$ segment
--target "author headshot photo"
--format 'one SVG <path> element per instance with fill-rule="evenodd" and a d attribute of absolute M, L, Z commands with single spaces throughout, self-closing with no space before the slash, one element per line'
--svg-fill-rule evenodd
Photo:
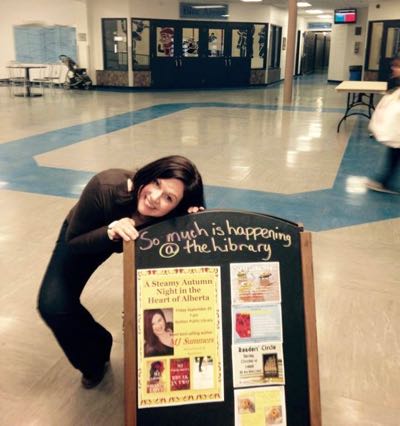
<path fill-rule="evenodd" d="M 172 307 L 167 309 L 152 309 L 144 310 L 144 357 L 163 356 L 174 355 L 173 338 L 173 311 Z"/>

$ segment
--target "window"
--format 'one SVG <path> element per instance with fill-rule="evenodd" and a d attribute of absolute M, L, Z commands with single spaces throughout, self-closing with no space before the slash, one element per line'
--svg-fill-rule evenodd
<path fill-rule="evenodd" d="M 137 18 L 132 18 L 132 59 L 133 63 L 132 68 L 134 70 L 150 70 L 150 21 Z"/>
<path fill-rule="evenodd" d="M 267 25 L 263 24 L 254 24 L 252 27 L 252 48 L 251 69 L 265 69 L 266 53 L 267 31 Z"/>
<path fill-rule="evenodd" d="M 367 67 L 368 71 L 378 71 L 380 64 L 380 54 L 381 44 L 383 33 L 383 22 L 371 22 L 369 26 L 369 45 L 367 51 L 368 58 Z"/>
<path fill-rule="evenodd" d="M 224 56 L 224 29 L 220 28 L 211 28 L 209 29 L 208 30 L 208 57 L 220 57 Z"/>
<path fill-rule="evenodd" d="M 128 71 L 127 54 L 127 20 L 123 18 L 103 18 L 102 21 L 103 45 L 103 50 L 104 70 L 124 71 Z"/>
<path fill-rule="evenodd" d="M 279 68 L 280 66 L 281 49 L 282 35 L 282 27 L 274 25 L 271 25 L 270 35 L 269 40 L 269 57 L 268 66 L 271 68 Z"/>

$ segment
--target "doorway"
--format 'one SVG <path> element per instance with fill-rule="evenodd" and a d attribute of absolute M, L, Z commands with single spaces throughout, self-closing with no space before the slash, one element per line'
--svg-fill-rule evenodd
<path fill-rule="evenodd" d="M 304 34 L 304 42 L 302 64 L 302 72 L 305 74 L 309 74 L 317 72 L 326 72 L 328 68 L 329 63 L 330 41 L 330 33 L 324 32 L 309 31 Z"/>
<path fill-rule="evenodd" d="M 381 50 L 378 80 L 381 81 L 388 81 L 390 77 L 391 73 L 390 65 L 393 58 L 400 55 L 400 20 L 393 21 L 388 21 L 384 23 L 381 46 Z"/>
<path fill-rule="evenodd" d="M 153 20 L 150 25 L 150 63 L 152 83 L 152 87 L 165 88 L 214 87 L 249 85 L 250 78 L 254 25 L 241 23 L 219 23 L 163 20 Z"/>

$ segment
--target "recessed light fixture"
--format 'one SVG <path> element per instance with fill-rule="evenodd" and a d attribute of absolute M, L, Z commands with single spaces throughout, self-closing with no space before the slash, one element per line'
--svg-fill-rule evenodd
<path fill-rule="evenodd" d="M 260 2 L 263 0 L 240 0 L 243 2 Z"/>
<path fill-rule="evenodd" d="M 313 6 L 310 3 L 306 2 L 297 2 L 297 7 L 302 8 L 309 7 Z"/>
<path fill-rule="evenodd" d="M 323 14 L 323 11 L 321 10 L 316 9 L 313 9 L 309 10 L 304 11 L 309 14 L 317 15 L 319 14 Z"/>
<path fill-rule="evenodd" d="M 321 19 L 331 19 L 332 17 L 332 15 L 327 14 L 324 14 L 316 16 Z"/>

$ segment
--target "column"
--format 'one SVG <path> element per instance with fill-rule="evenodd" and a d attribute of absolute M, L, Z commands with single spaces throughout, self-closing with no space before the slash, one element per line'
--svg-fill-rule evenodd
<path fill-rule="evenodd" d="M 288 0 L 288 21 L 287 34 L 286 61 L 285 65 L 284 86 L 284 95 L 283 97 L 284 103 L 292 103 L 293 72 L 294 74 L 295 48 L 296 38 L 297 16 L 297 0 Z"/>

